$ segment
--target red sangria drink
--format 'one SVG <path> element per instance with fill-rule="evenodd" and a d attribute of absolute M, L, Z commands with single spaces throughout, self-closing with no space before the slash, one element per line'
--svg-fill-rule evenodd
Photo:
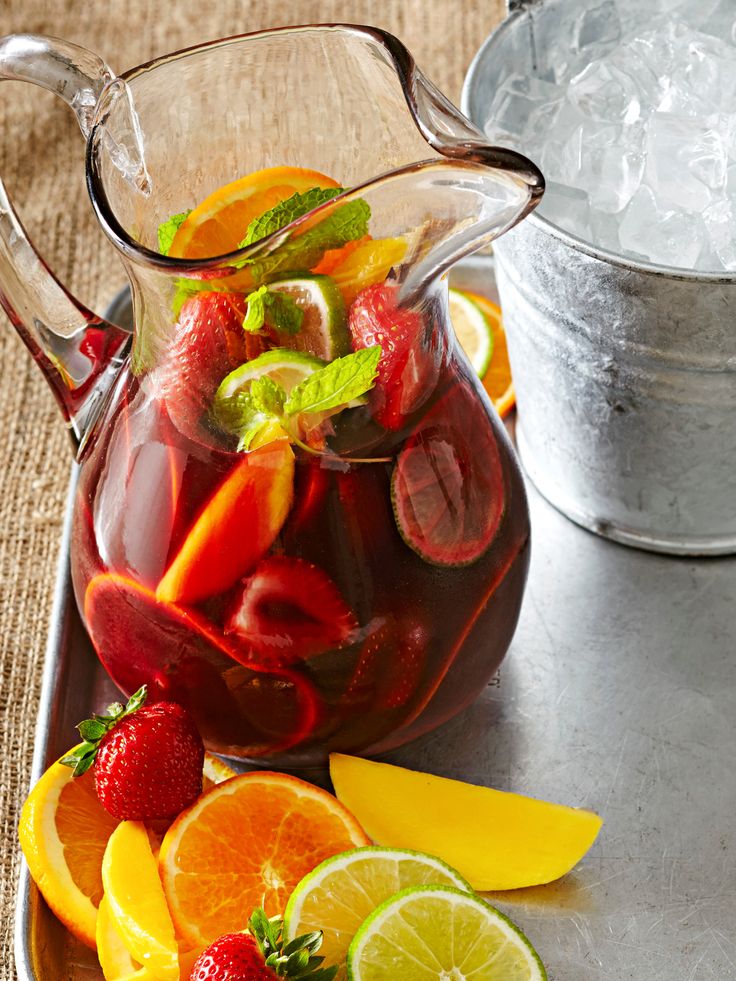
<path fill-rule="evenodd" d="M 222 187 L 191 212 L 174 216 L 158 229 L 161 254 L 193 261 L 247 251 L 204 275 L 174 279 L 163 308 L 143 311 L 131 358 L 86 446 L 73 534 L 73 573 L 76 596 L 97 654 L 115 683 L 127 693 L 147 684 L 150 698 L 174 699 L 191 710 L 210 749 L 235 757 L 296 765 L 321 761 L 332 750 L 361 753 L 391 748 L 440 724 L 471 702 L 488 682 L 506 652 L 516 624 L 528 566 L 528 517 L 522 480 L 504 429 L 455 341 L 448 320 L 446 283 L 436 279 L 412 290 L 407 256 L 421 256 L 422 242 L 409 236 L 374 237 L 369 202 L 314 171 L 278 166 Z"/>

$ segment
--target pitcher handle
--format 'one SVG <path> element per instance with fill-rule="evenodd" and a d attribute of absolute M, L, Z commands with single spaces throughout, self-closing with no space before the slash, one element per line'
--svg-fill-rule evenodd
<path fill-rule="evenodd" d="M 0 179 L 0 303 L 49 382 L 66 420 L 75 448 L 79 449 L 85 440 L 124 359 L 130 340 L 130 333 L 96 316 L 71 295 L 49 269 L 29 239 L 3 184 Z M 81 47 L 55 38 L 30 35 L 11 35 L 0 38 L 0 79 L 29 81 L 58 94 L 73 109 L 84 136 L 89 136 L 96 104 L 103 89 L 115 76 L 102 59 Z"/>

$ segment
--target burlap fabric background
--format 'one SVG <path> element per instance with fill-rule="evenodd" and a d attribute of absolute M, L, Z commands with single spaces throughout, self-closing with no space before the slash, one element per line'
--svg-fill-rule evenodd
<path fill-rule="evenodd" d="M 68 440 L 49 390 L 4 315 L 0 312 L 0 721 L 3 742 L 0 757 L 0 945 L 0 979 L 16 978 L 12 953 L 12 932 L 19 859 L 15 836 L 19 810 L 28 785 L 36 713 L 70 459 Z M 501 17 L 505 0 L 309 0 L 220 0 L 216 3 L 175 0 L 0 0 L 0 34 L 19 32 L 49 33 L 79 43 L 101 54 L 115 70 L 123 70 L 167 52 L 205 40 L 272 26 L 307 22 L 354 21 L 383 26 L 402 38 L 425 70 L 448 95 L 457 100 L 466 67 L 485 36 Z M 27 228 L 56 273 L 91 308 L 100 311 L 124 282 L 113 248 L 97 229 L 83 181 L 83 142 L 72 116 L 53 95 L 20 82 L 0 85 L 0 173 L 18 205 Z"/>

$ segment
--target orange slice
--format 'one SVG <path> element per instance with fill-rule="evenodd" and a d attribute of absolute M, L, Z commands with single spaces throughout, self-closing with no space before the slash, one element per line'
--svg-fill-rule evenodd
<path fill-rule="evenodd" d="M 344 258 L 330 269 L 330 274 L 341 291 L 347 307 L 361 290 L 371 285 L 384 281 L 392 267 L 399 265 L 403 260 L 407 251 L 407 243 L 401 238 L 389 238 L 387 239 L 367 239 L 361 240 L 351 248 L 345 246 L 343 252 Z"/>
<path fill-rule="evenodd" d="M 72 778 L 72 769 L 56 762 L 44 773 L 31 792 L 23 807 L 19 827 L 20 843 L 31 874 L 48 905 L 74 936 L 91 948 L 95 949 L 98 911 L 103 894 L 101 867 L 108 839 L 119 823 L 100 805 L 95 791 L 93 770 L 80 777 Z M 235 775 L 235 771 L 216 757 L 206 754 L 204 768 L 204 782 L 205 788 Z"/>
<path fill-rule="evenodd" d="M 515 397 L 508 355 L 506 336 L 500 307 L 482 295 L 466 291 L 462 291 L 480 307 L 491 325 L 494 343 L 492 357 L 488 368 L 481 381 L 499 414 L 503 418 L 509 414 L 515 403 Z"/>
<path fill-rule="evenodd" d="M 292 891 L 299 881 L 325 858 L 370 842 L 356 820 L 331 794 L 293 777 L 271 772 L 251 772 L 214 787 L 178 817 L 165 836 L 159 856 L 159 869 L 172 919 L 181 940 L 192 947 L 204 946 L 224 933 L 242 930 L 253 908 L 262 904 L 268 915 L 281 914 Z"/>
<path fill-rule="evenodd" d="M 223 255 L 235 250 L 244 237 L 250 222 L 296 193 L 302 193 L 312 188 L 335 188 L 340 186 L 329 177 L 316 171 L 290 166 L 283 166 L 263 169 L 221 187 L 211 194 L 189 214 L 176 233 L 169 251 L 170 256 L 195 260 Z"/>
<path fill-rule="evenodd" d="M 32 876 L 50 908 L 73 935 L 91 948 L 95 948 L 97 912 L 103 893 L 101 866 L 108 840 L 118 823 L 101 805 L 96 796 L 93 772 L 89 771 L 81 777 L 73 778 L 72 769 L 57 762 L 51 765 L 32 790 L 22 809 L 19 831 L 20 843 Z"/>

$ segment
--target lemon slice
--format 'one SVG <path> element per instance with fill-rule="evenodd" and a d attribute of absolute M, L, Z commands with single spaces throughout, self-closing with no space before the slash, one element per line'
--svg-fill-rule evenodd
<path fill-rule="evenodd" d="M 109 916 L 126 949 L 134 962 L 144 967 L 159 981 L 179 981 L 178 948 L 156 862 L 145 827 L 141 822 L 123 821 L 110 836 L 102 864 L 102 876 Z"/>
<path fill-rule="evenodd" d="M 426 981 L 433 978 L 481 981 L 545 981 L 547 976 L 540 959 L 527 939 L 511 921 L 478 897 L 448 886 L 425 886 L 404 889 L 386 901 L 366 919 L 350 945 L 347 964 L 348 978 L 354 981 Z"/>
<path fill-rule="evenodd" d="M 463 292 L 450 288 L 449 293 L 449 304 L 450 318 L 458 340 L 478 376 L 482 378 L 488 369 L 493 352 L 493 333 L 492 328 L 484 312 L 476 302 Z"/>
<path fill-rule="evenodd" d="M 430 884 L 447 884 L 468 892 L 472 891 L 468 883 L 452 868 L 435 857 L 407 849 L 394 849 L 369 846 L 349 851 L 327 859 L 299 883 L 290 897 L 284 916 L 284 936 L 288 941 L 306 933 L 319 930 L 323 931 L 323 943 L 319 952 L 325 959 L 325 966 L 340 965 L 335 979 L 345 978 L 345 959 L 350 942 L 365 918 L 385 900 L 406 887 Z"/>

